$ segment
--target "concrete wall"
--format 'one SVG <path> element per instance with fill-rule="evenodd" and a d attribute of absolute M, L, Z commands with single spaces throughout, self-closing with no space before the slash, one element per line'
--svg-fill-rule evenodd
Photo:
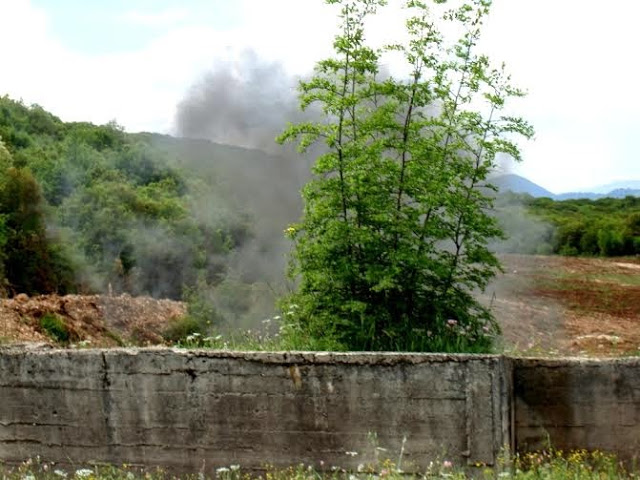
<path fill-rule="evenodd" d="M 492 464 L 505 444 L 522 452 L 552 446 L 565 450 L 580 448 L 613 451 L 630 460 L 640 453 L 640 359 L 594 360 L 560 359 L 513 359 L 497 356 L 470 356 L 374 354 L 249 353 L 147 349 L 137 350 L 33 351 L 0 349 L 0 461 L 19 462 L 36 455 L 61 463 L 125 463 L 149 466 L 160 465 L 183 471 L 211 470 L 222 465 L 239 464 L 246 468 L 260 468 L 265 462 L 284 467 L 299 463 L 350 468 L 382 458 L 397 459 L 403 452 L 403 468 L 425 468 L 431 460 L 447 459 L 463 465 L 478 462 Z"/>
<path fill-rule="evenodd" d="M 217 466 L 239 464 L 246 468 L 259 468 L 266 462 L 284 467 L 299 463 L 356 468 L 358 464 L 373 461 L 376 454 L 396 460 L 403 451 L 403 467 L 423 468 L 432 460 L 447 458 L 460 464 L 479 462 L 492 464 L 503 445 L 511 443 L 511 360 L 496 356 L 462 356 L 382 354 L 326 354 L 248 353 L 159 350 L 18 351 L 9 349 L 0 352 L 0 460 L 16 462 L 38 455 L 50 461 L 68 463 L 105 462 L 164 466 L 179 470 L 198 471 L 204 466 L 208 474 Z M 381 453 L 371 439 L 371 434 L 377 434 L 377 446 L 387 449 Z"/>
<path fill-rule="evenodd" d="M 521 452 L 545 448 L 550 442 L 555 448 L 566 450 L 584 448 L 591 450 L 597 449 L 614 452 L 626 459 L 640 458 L 640 359 L 635 358 L 603 360 L 553 359 L 518 359 L 514 361 L 515 429 L 516 446 Z"/>

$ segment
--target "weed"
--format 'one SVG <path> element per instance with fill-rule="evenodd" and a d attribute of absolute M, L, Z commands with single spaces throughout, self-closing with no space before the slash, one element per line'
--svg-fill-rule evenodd
<path fill-rule="evenodd" d="M 40 318 L 40 326 L 44 331 L 45 333 L 58 342 L 67 344 L 70 338 L 70 333 L 64 321 L 58 316 L 52 313 L 47 313 Z"/>
<path fill-rule="evenodd" d="M 196 334 L 201 335 L 205 333 L 205 329 L 202 323 L 197 319 L 189 315 L 188 315 L 172 321 L 162 334 L 163 337 L 166 341 L 179 344 L 183 342 L 190 336 Z"/>
<path fill-rule="evenodd" d="M 328 467 L 320 461 L 321 470 L 302 464 L 285 468 L 277 468 L 267 465 L 264 472 L 258 475 L 250 471 L 243 470 L 240 465 L 219 466 L 209 478 L 203 471 L 196 474 L 179 476 L 179 478 L 201 480 L 214 477 L 219 480 L 469 480 L 473 479 L 498 480 L 627 480 L 638 479 L 638 472 L 627 468 L 614 456 L 598 451 L 577 450 L 567 453 L 552 449 L 541 452 L 501 456 L 495 467 L 479 463 L 465 469 L 458 467 L 449 459 L 433 461 L 421 473 L 407 473 L 400 468 L 400 464 L 389 459 L 381 460 L 375 465 L 361 466 L 355 472 L 339 467 Z M 80 466 L 69 470 L 37 458 L 26 461 L 16 467 L 0 466 L 0 478 L 7 480 L 165 480 L 176 477 L 161 469 L 147 470 L 124 465 L 120 467 L 107 465 Z M 348 455 L 356 452 L 344 452 Z"/>

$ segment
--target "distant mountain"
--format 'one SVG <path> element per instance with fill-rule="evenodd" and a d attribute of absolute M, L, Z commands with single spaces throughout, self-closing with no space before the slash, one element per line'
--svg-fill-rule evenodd
<path fill-rule="evenodd" d="M 499 193 L 510 191 L 514 193 L 521 193 L 528 194 L 534 197 L 549 197 L 554 199 L 555 195 L 549 191 L 525 178 L 515 174 L 505 174 L 490 179 L 490 182 L 498 188 Z"/>
<path fill-rule="evenodd" d="M 603 185 L 600 185 L 589 189 L 589 191 L 594 193 L 601 194 L 608 194 L 610 197 L 612 192 L 620 190 L 640 190 L 640 180 L 627 180 L 623 181 L 617 181 Z"/>
<path fill-rule="evenodd" d="M 581 199 L 589 199 L 594 200 L 607 197 L 610 198 L 623 198 L 627 196 L 640 196 L 640 189 L 624 188 L 618 188 L 605 193 L 585 192 L 571 192 L 559 194 L 552 197 L 556 200 Z"/>
<path fill-rule="evenodd" d="M 589 199 L 593 200 L 606 197 L 615 198 L 623 198 L 627 196 L 636 196 L 640 197 L 640 181 L 624 181 L 616 182 L 591 189 L 586 192 L 569 192 L 558 194 L 554 194 L 540 186 L 523 177 L 513 174 L 506 174 L 492 178 L 491 183 L 497 187 L 500 194 L 509 191 L 516 193 L 521 193 L 528 194 L 534 197 L 547 197 L 557 200 L 582 199 Z"/>

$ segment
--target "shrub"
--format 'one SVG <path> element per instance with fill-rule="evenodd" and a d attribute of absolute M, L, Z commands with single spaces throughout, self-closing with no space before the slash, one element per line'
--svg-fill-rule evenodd
<path fill-rule="evenodd" d="M 203 335 L 206 331 L 206 327 L 203 322 L 192 316 L 189 315 L 173 320 L 162 334 L 163 338 L 168 342 L 173 343 L 181 342 L 189 336 L 195 334 Z"/>
<path fill-rule="evenodd" d="M 63 319 L 52 313 L 46 313 L 40 320 L 40 326 L 44 331 L 48 335 L 55 340 L 62 343 L 67 343 L 70 339 L 70 333 Z"/>

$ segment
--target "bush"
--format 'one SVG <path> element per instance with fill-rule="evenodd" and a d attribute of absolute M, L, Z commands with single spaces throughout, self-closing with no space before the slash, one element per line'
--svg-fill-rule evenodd
<path fill-rule="evenodd" d="M 46 313 L 40 320 L 40 326 L 44 331 L 48 335 L 55 340 L 62 343 L 67 343 L 70 339 L 71 335 L 63 319 L 52 313 Z"/>
<path fill-rule="evenodd" d="M 168 342 L 173 343 L 177 343 L 183 341 L 189 336 L 195 334 L 204 335 L 206 331 L 206 327 L 200 319 L 187 315 L 173 321 L 162 334 L 163 338 Z"/>

